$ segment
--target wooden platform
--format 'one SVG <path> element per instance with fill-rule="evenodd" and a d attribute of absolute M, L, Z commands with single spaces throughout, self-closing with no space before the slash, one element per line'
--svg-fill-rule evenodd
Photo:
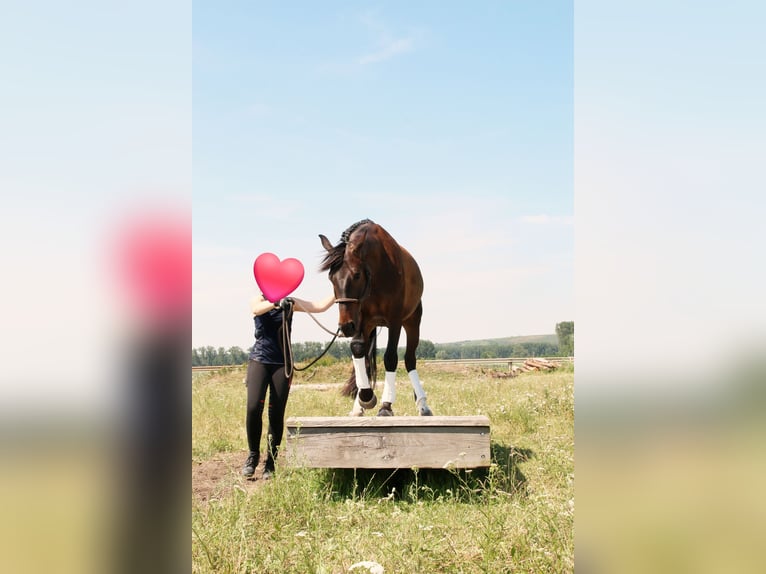
<path fill-rule="evenodd" d="M 343 417 L 291 417 L 286 421 L 287 433 L 285 459 L 289 465 L 319 468 L 363 468 L 372 469 L 395 468 L 473 468 L 490 466 L 490 420 L 485 416 L 405 416 L 383 417 L 374 416 L 358 417 L 347 416 Z"/>

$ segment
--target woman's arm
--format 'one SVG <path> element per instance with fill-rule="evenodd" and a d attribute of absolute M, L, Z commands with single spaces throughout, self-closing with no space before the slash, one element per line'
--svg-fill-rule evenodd
<path fill-rule="evenodd" d="M 294 310 L 312 313 L 319 313 L 325 311 L 335 303 L 335 296 L 333 294 L 322 300 L 314 302 L 310 301 L 306 301 L 298 298 L 292 298 L 294 302 Z"/>
<path fill-rule="evenodd" d="M 263 295 L 264 294 L 259 294 L 251 299 L 250 306 L 251 306 L 251 310 L 254 316 L 261 315 L 270 311 L 278 307 L 278 305 L 267 300 Z"/>

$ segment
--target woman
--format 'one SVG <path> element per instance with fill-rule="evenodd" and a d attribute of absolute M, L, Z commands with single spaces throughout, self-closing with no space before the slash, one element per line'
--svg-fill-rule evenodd
<path fill-rule="evenodd" d="M 275 460 L 284 431 L 284 417 L 292 376 L 292 364 L 285 357 L 284 344 L 289 344 L 293 310 L 318 314 L 328 309 L 335 301 L 334 294 L 319 302 L 311 302 L 296 298 L 286 298 L 277 303 L 270 302 L 261 294 L 252 299 L 251 305 L 255 326 L 255 342 L 250 353 L 246 378 L 247 392 L 247 405 L 246 426 L 249 454 L 242 471 L 245 477 L 252 477 L 259 462 L 262 419 L 267 388 L 270 389 L 268 413 L 269 420 L 267 457 L 263 474 L 263 479 L 270 479 L 275 469 Z M 286 322 L 288 332 L 283 331 Z"/>

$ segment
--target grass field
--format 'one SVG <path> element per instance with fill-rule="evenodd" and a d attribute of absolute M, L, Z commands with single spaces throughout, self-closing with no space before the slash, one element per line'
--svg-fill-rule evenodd
<path fill-rule="evenodd" d="M 192 556 L 194 572 L 342 573 L 363 560 L 379 564 L 385 573 L 574 572 L 574 453 L 573 370 L 571 366 L 550 373 L 526 373 L 514 378 L 498 377 L 505 372 L 478 366 L 432 365 L 422 362 L 418 369 L 435 415 L 487 415 L 491 422 L 492 467 L 485 471 L 459 471 L 435 470 L 368 471 L 278 468 L 272 481 L 244 481 L 239 472 L 246 456 L 244 370 L 237 368 L 193 377 L 192 505 Z M 343 416 L 350 410 L 351 399 L 339 395 L 337 383 L 345 381 L 351 363 L 327 365 L 296 374 L 286 416 Z M 396 415 L 416 415 L 407 375 L 399 368 Z M 354 568 L 351 572 L 368 572 L 362 568 Z"/>

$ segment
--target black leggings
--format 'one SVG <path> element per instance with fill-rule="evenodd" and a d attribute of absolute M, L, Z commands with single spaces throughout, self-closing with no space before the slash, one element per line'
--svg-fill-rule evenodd
<path fill-rule="evenodd" d="M 268 454 L 275 458 L 282 440 L 284 427 L 284 418 L 291 382 L 285 375 L 285 365 L 266 364 L 253 360 L 249 360 L 246 378 L 247 392 L 247 405 L 246 426 L 248 445 L 251 453 L 259 453 L 262 430 L 262 418 L 267 388 L 270 389 L 268 412 L 269 421 L 268 432 Z"/>

